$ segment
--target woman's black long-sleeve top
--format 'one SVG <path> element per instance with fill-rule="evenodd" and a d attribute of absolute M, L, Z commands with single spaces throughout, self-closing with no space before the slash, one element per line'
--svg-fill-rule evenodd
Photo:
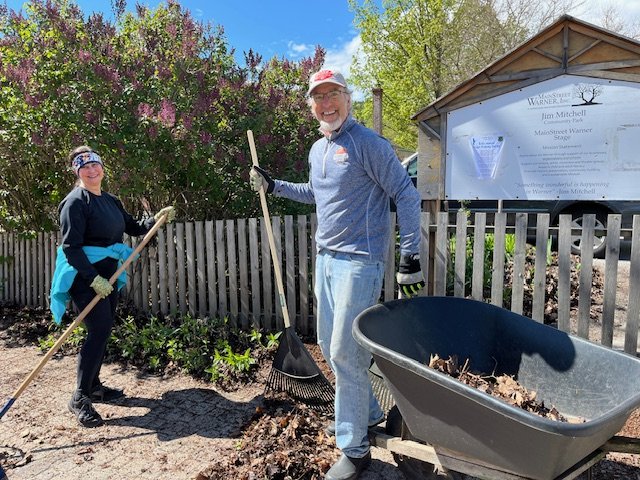
<path fill-rule="evenodd" d="M 62 248 L 70 265 L 75 268 L 82 279 L 90 283 L 99 274 L 90 262 L 82 249 L 83 246 L 96 246 L 105 247 L 122 242 L 124 233 L 133 236 L 145 235 L 155 223 L 153 217 L 139 221 L 133 218 L 124 208 L 120 200 L 113 195 L 103 191 L 101 195 L 96 195 L 81 187 L 75 187 L 61 202 L 58 209 L 60 215 L 61 241 Z"/>

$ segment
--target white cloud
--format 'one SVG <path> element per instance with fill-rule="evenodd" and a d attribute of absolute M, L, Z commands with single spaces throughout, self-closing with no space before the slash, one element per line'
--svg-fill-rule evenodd
<path fill-rule="evenodd" d="M 336 49 L 328 49 L 325 56 L 324 67 L 338 70 L 344 74 L 348 82 L 350 75 L 350 71 L 354 56 L 358 54 L 361 46 L 361 37 L 358 35 L 353 38 Z M 361 100 L 364 96 L 362 92 L 354 90 L 353 94 L 354 100 Z"/>
<path fill-rule="evenodd" d="M 631 21 L 640 17 L 640 0 L 585 0 L 584 4 L 572 10 L 568 13 L 582 20 L 593 23 L 597 23 L 602 15 L 603 9 L 607 7 L 615 7 L 626 21 Z"/>
<path fill-rule="evenodd" d="M 302 57 L 311 55 L 315 48 L 315 46 L 307 44 L 299 44 L 292 41 L 287 42 L 287 56 L 293 59 L 297 59 Z"/>
<path fill-rule="evenodd" d="M 351 64 L 352 64 L 354 55 L 356 55 L 361 45 L 361 38 L 359 35 L 345 43 L 337 49 L 328 49 L 325 58 L 325 66 L 331 66 L 343 72 L 347 76 L 349 76 Z"/>

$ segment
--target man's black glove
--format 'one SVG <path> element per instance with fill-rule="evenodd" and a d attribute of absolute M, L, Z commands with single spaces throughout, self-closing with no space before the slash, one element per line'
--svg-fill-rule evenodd
<path fill-rule="evenodd" d="M 398 272 L 396 278 L 401 291 L 405 297 L 412 297 L 418 294 L 421 289 L 424 288 L 425 284 L 420 265 L 420 258 L 419 254 L 413 254 L 411 255 L 402 255 L 400 261 Z"/>
<path fill-rule="evenodd" d="M 274 181 L 265 170 L 258 166 L 253 166 L 250 172 L 250 182 L 251 186 L 254 190 L 259 192 L 262 186 L 267 194 L 273 192 L 275 185 Z"/>

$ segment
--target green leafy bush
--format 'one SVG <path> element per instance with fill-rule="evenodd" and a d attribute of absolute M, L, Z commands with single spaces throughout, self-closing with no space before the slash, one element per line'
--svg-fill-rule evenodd
<path fill-rule="evenodd" d="M 230 345 L 226 344 L 222 350 L 215 349 L 213 361 L 209 367 L 205 369 L 205 372 L 210 373 L 212 382 L 216 382 L 227 377 L 228 373 L 235 376 L 241 376 L 245 375 L 250 371 L 251 367 L 257 363 L 255 359 L 251 357 L 251 351 L 248 347 L 243 353 L 237 353 L 233 351 Z"/>
<path fill-rule="evenodd" d="M 237 382 L 252 381 L 261 361 L 272 355 L 278 343 L 279 333 L 265 335 L 258 330 L 244 331 L 230 325 L 228 319 L 208 318 L 197 318 L 187 314 L 182 317 L 158 317 L 121 311 L 107 346 L 107 355 L 110 360 L 123 361 L 155 373 L 181 371 L 199 378 L 205 378 L 225 388 Z M 62 354 L 76 354 L 86 337 L 86 328 L 81 324 L 63 345 Z M 44 351 L 49 350 L 67 327 L 61 325 L 40 341 L 39 346 Z"/>
<path fill-rule="evenodd" d="M 80 324 L 70 335 L 62 346 L 60 351 L 67 353 L 73 353 L 77 352 L 84 341 L 87 332 L 84 324 Z M 61 327 L 53 328 L 53 331 L 44 337 L 40 338 L 38 342 L 39 348 L 43 351 L 47 351 L 51 349 L 57 341 L 60 336 Z"/>
<path fill-rule="evenodd" d="M 187 314 L 182 317 L 147 317 L 143 315 L 129 315 L 115 326 L 108 348 L 109 354 L 113 357 L 122 359 L 139 366 L 145 367 L 155 372 L 163 372 L 169 370 L 179 370 L 197 377 L 209 379 L 220 384 L 228 384 L 238 381 L 250 380 L 261 359 L 271 354 L 276 345 L 268 335 L 266 344 L 262 343 L 263 334 L 257 330 L 245 331 L 231 325 L 227 318 L 197 318 Z"/>

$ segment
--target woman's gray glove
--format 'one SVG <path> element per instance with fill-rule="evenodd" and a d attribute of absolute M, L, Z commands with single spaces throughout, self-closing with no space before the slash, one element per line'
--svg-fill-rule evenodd
<path fill-rule="evenodd" d="M 420 258 L 419 254 L 413 254 L 411 255 L 405 255 L 401 256 L 398 272 L 396 278 L 400 289 L 404 296 L 409 298 L 417 295 L 422 288 L 424 288 L 425 284 L 420 265 Z"/>
<path fill-rule="evenodd" d="M 154 220 L 158 221 L 164 215 L 166 215 L 166 223 L 168 224 L 175 220 L 176 214 L 175 209 L 173 206 L 169 206 L 163 208 L 154 215 Z"/>
<path fill-rule="evenodd" d="M 106 278 L 99 275 L 97 275 L 93 280 L 90 285 L 101 299 L 108 297 L 113 291 L 113 287 Z"/>
<path fill-rule="evenodd" d="M 259 192 L 261 187 L 264 188 L 265 192 L 269 193 L 273 192 L 275 185 L 274 181 L 265 170 L 258 166 L 253 166 L 250 172 L 250 183 L 253 190 Z"/>

